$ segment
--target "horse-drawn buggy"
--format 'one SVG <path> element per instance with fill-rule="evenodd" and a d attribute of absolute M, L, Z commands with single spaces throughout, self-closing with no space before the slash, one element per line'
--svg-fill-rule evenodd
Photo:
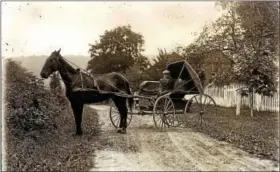
<path fill-rule="evenodd" d="M 201 82 L 197 74 L 190 65 L 190 64 L 185 61 L 178 61 L 167 65 L 166 69 L 170 72 L 171 80 L 171 89 L 163 91 L 159 81 L 144 81 L 140 84 L 139 89 L 134 96 L 134 107 L 132 111 L 128 113 L 127 124 L 129 125 L 132 119 L 133 115 L 152 115 L 155 126 L 161 130 L 171 127 L 177 127 L 182 124 L 187 125 L 194 125 L 202 127 L 208 120 L 213 120 L 216 115 L 216 104 L 212 97 L 204 93 L 204 90 Z M 110 118 L 112 123 L 115 127 L 119 127 L 120 116 L 113 102 L 110 106 Z"/>
<path fill-rule="evenodd" d="M 216 113 L 216 105 L 214 100 L 203 92 L 203 87 L 197 74 L 186 61 L 179 61 L 167 65 L 167 69 L 170 73 L 171 82 L 169 90 L 161 90 L 161 84 L 157 81 L 147 81 L 142 83 L 139 90 L 134 94 L 132 93 L 129 82 L 124 76 L 118 73 L 114 72 L 97 76 L 79 68 L 75 69 L 72 65 L 76 65 L 72 63 L 61 55 L 59 50 L 53 52 L 47 59 L 40 73 L 41 77 L 46 79 L 56 72 L 60 74 L 61 78 L 65 85 L 66 91 L 66 95 L 71 105 L 74 114 L 76 126 L 76 134 L 80 135 L 83 133 L 81 125 L 83 109 L 84 104 L 90 104 L 100 102 L 111 99 L 112 101 L 110 108 L 110 118 L 113 125 L 117 128 L 119 133 L 126 133 L 126 127 L 130 124 L 133 115 L 143 115 L 147 114 L 152 115 L 156 127 L 162 129 L 169 127 L 175 127 L 184 124 L 188 125 L 202 123 L 205 116 L 206 120 L 211 120 Z"/>

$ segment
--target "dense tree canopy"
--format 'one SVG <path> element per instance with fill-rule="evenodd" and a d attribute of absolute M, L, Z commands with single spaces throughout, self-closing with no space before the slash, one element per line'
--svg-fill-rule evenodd
<path fill-rule="evenodd" d="M 157 58 L 153 59 L 154 63 L 147 71 L 147 73 L 150 79 L 153 80 L 158 80 L 162 77 L 162 73 L 165 69 L 167 64 L 175 61 L 184 59 L 181 55 L 174 51 L 172 52 L 168 52 L 164 49 L 158 49 L 159 53 L 156 57 Z"/>
<path fill-rule="evenodd" d="M 250 86 L 254 85 L 255 91 L 269 96 L 275 89 L 277 70 L 276 64 L 279 45 L 279 6 L 278 2 L 220 2 L 216 5 L 224 12 L 220 18 L 210 25 L 206 25 L 196 41 L 186 49 L 186 54 L 192 55 L 192 60 L 196 61 L 199 65 L 199 62 L 205 53 L 214 50 L 220 51 L 234 61 L 234 76 L 232 79 L 239 82 L 244 83 Z M 253 75 L 252 70 L 257 70 L 258 74 Z M 265 80 L 259 81 L 262 78 L 266 78 Z"/>
<path fill-rule="evenodd" d="M 226 73 L 214 76 L 214 80 L 219 84 L 227 84 L 231 82 L 239 82 L 247 85 L 256 92 L 266 95 L 270 95 L 274 92 L 276 87 L 277 69 L 276 63 L 278 62 L 279 46 L 279 2 L 218 2 L 216 7 L 222 11 L 222 15 L 214 22 L 208 25 L 205 25 L 202 31 L 194 42 L 185 47 L 177 47 L 178 51 L 168 52 L 159 48 L 159 54 L 154 60 L 152 64 L 140 53 L 143 51 L 142 47 L 144 43 L 143 36 L 132 31 L 130 26 L 121 26 L 106 32 L 100 37 L 100 41 L 91 46 L 90 53 L 92 58 L 89 62 L 88 69 L 92 69 L 92 73 L 106 73 L 114 71 L 124 73 L 136 83 L 137 78 L 140 80 L 157 80 L 161 78 L 162 72 L 168 63 L 173 61 L 186 59 L 199 74 L 205 72 L 205 58 L 208 58 L 210 53 L 216 52 L 229 59 L 233 64 L 232 69 L 226 70 Z M 143 75 L 144 77 L 136 77 L 136 75 Z M 216 68 L 222 67 L 218 64 Z M 129 76 L 130 73 L 133 77 Z"/>
<path fill-rule="evenodd" d="M 141 54 L 143 48 L 144 40 L 142 35 L 134 32 L 131 30 L 131 26 L 121 26 L 108 31 L 107 29 L 104 34 L 100 36 L 100 41 L 92 45 L 89 51 L 92 59 L 89 61 L 87 69 L 92 69 L 92 73 L 106 73 L 114 71 L 117 72 L 123 72 L 135 63 L 133 62 L 139 58 L 141 58 L 141 64 L 146 62 L 145 58 Z"/>
<path fill-rule="evenodd" d="M 134 65 L 135 65 L 139 66 L 139 70 L 144 71 L 148 69 L 151 65 L 151 64 L 147 57 L 146 57 L 142 55 L 140 56 L 134 60 Z"/>

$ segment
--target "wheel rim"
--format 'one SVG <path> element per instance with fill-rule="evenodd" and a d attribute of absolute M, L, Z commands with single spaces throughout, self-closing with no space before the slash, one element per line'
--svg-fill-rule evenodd
<path fill-rule="evenodd" d="M 110 118 L 111 122 L 115 128 L 119 128 L 120 120 L 120 115 L 118 110 L 113 102 L 112 101 L 110 108 Z M 128 127 L 132 119 L 132 115 L 134 108 L 133 109 L 131 113 L 129 108 L 129 111 L 128 109 L 127 120 L 127 127 Z"/>
<path fill-rule="evenodd" d="M 165 130 L 166 128 L 167 127 L 174 126 L 175 116 L 175 108 L 173 103 L 171 99 L 167 97 L 161 97 L 156 100 L 153 111 L 153 118 L 156 128 L 160 129 L 161 130 Z"/>
<path fill-rule="evenodd" d="M 186 120 L 186 125 L 188 126 L 202 129 L 203 128 L 208 128 L 214 125 L 215 125 L 217 114 L 217 109 L 215 101 L 209 95 L 203 94 L 201 95 L 196 95 L 191 98 L 188 102 L 185 108 Z"/>

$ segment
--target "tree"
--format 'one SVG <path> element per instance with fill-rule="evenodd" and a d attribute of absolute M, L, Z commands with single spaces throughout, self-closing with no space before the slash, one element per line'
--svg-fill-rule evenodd
<path fill-rule="evenodd" d="M 91 56 L 91 60 L 89 61 L 87 69 L 92 69 L 92 73 L 99 73 L 99 74 L 103 73 L 114 72 L 112 71 L 119 72 L 124 71 L 134 64 L 134 61 L 142 57 L 141 53 L 143 50 L 143 46 L 144 42 L 143 37 L 141 34 L 133 32 L 130 25 L 127 26 L 123 26 L 115 28 L 109 31 L 107 29 L 104 34 L 100 36 L 100 41 L 95 43 L 94 45 L 90 45 L 90 49 L 89 51 Z"/>
<path fill-rule="evenodd" d="M 139 85 L 140 85 L 142 81 L 149 80 L 150 80 L 150 79 L 147 73 L 141 66 L 142 65 L 140 65 L 136 63 L 127 70 L 126 71 L 124 74 L 129 81 L 130 83 L 130 85 L 134 91 L 139 89 Z"/>
<path fill-rule="evenodd" d="M 212 50 L 219 50 L 234 61 L 234 69 L 235 77 L 232 79 L 252 87 L 251 89 L 258 93 L 266 95 L 271 95 L 275 90 L 277 69 L 276 65 L 278 50 L 279 29 L 278 31 L 279 23 L 278 16 L 279 18 L 279 2 L 221 2 L 217 4 L 223 11 L 223 15 L 211 25 L 205 26 L 202 32 L 195 43 L 207 51 Z M 255 69 L 258 70 L 258 77 L 252 73 L 251 69 Z M 260 82 L 258 79 L 264 79 Z"/>
<path fill-rule="evenodd" d="M 174 51 L 172 52 L 168 52 L 164 49 L 158 49 L 159 52 L 158 57 L 157 55 L 155 59 L 153 59 L 154 63 L 147 71 L 147 73 L 150 79 L 153 80 L 158 80 L 162 77 L 162 73 L 165 69 L 167 64 L 178 60 L 182 60 L 184 59 L 181 55 Z"/>
<path fill-rule="evenodd" d="M 240 24 L 244 31 L 243 33 L 244 37 L 244 46 L 245 48 L 241 51 L 245 58 L 243 58 L 237 55 L 236 60 L 237 65 L 236 66 L 238 70 L 237 75 L 243 81 L 247 84 L 254 88 L 255 92 L 266 95 L 273 95 L 273 92 L 276 91 L 276 79 L 278 74 L 278 70 L 276 64 L 278 59 L 279 47 L 279 2 L 246 2 L 242 3 L 238 3 L 236 6 L 236 11 L 239 16 L 241 22 Z"/>
<path fill-rule="evenodd" d="M 193 67 L 196 72 L 201 72 L 203 68 L 202 66 L 203 62 L 204 57 L 205 59 L 205 54 L 208 52 L 204 50 L 203 47 L 200 46 L 194 43 L 192 44 L 191 44 L 185 48 L 184 48 L 182 53 L 183 57 L 185 57 L 188 63 Z"/>
<path fill-rule="evenodd" d="M 139 66 L 139 70 L 144 71 L 148 69 L 151 65 L 151 64 L 147 57 L 146 57 L 142 55 L 140 56 L 134 60 L 134 65 Z"/>

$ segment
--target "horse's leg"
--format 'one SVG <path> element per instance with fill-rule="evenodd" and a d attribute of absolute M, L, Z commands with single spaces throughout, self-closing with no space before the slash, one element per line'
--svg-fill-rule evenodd
<path fill-rule="evenodd" d="M 121 132 L 126 133 L 127 123 L 127 111 L 126 98 L 121 97 L 117 96 L 115 96 L 113 100 L 120 114 L 120 123 L 118 131 L 119 133 L 121 128 L 122 130 L 123 131 Z"/>
<path fill-rule="evenodd" d="M 121 115 L 122 119 L 121 117 L 122 123 L 122 132 L 125 133 L 126 133 L 127 123 L 127 116 L 128 110 L 126 100 L 128 99 L 121 97 L 120 100 L 121 104 L 120 102 L 121 106 Z"/>
<path fill-rule="evenodd" d="M 81 135 L 83 134 L 81 126 L 82 117 L 83 109 L 83 104 L 78 102 L 71 102 L 72 107 L 75 119 L 76 127 L 76 135 Z"/>
<path fill-rule="evenodd" d="M 122 130 L 123 128 L 123 133 L 126 133 L 127 123 L 127 116 L 128 110 L 126 102 L 126 99 L 124 99 L 123 103 L 124 107 L 123 114 L 123 126 Z"/>

